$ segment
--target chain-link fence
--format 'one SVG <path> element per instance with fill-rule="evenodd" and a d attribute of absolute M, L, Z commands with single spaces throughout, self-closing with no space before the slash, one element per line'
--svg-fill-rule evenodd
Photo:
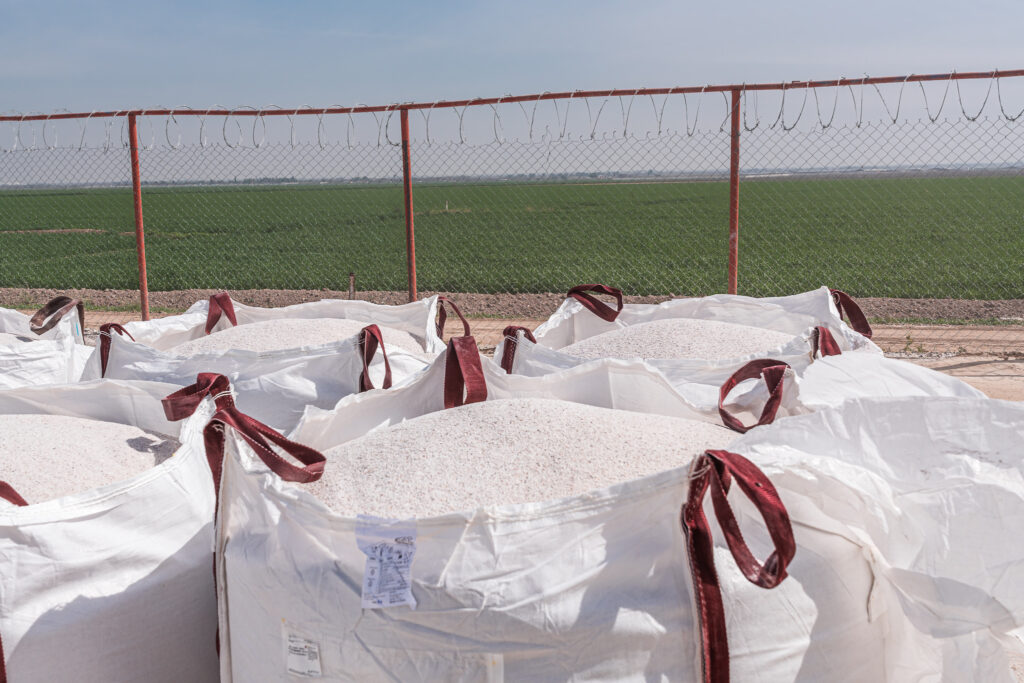
<path fill-rule="evenodd" d="M 209 288 L 239 290 L 258 303 L 283 303 L 347 292 L 352 272 L 358 296 L 397 303 L 407 297 L 407 251 L 399 109 L 407 109 L 418 290 L 460 294 L 472 312 L 507 318 L 543 318 L 569 287 L 582 282 L 609 283 L 642 300 L 721 293 L 729 288 L 730 230 L 738 230 L 738 293 L 756 296 L 782 295 L 830 284 L 862 299 L 875 322 L 896 324 L 888 344 L 911 350 L 1022 350 L 1024 340 L 1024 80 L 1016 72 L 963 81 L 945 78 L 748 86 L 556 95 L 382 108 L 136 112 L 148 287 L 156 313 L 182 308 Z M 95 309 L 137 309 L 138 280 L 128 111 L 67 117 L 7 116 L 0 131 L 0 305 L 26 305 L 53 289 L 81 289 Z M 739 190 L 739 222 L 730 224 L 730 193 Z M 738 184 L 730 184 L 730 161 L 738 162 Z M 738 159 L 729 154 L 733 134 L 740 140 Z"/>

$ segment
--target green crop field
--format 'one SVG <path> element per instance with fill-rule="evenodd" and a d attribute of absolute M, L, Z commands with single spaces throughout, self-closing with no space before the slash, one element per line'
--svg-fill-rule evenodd
<path fill-rule="evenodd" d="M 721 182 L 583 183 L 502 183 L 416 184 L 414 191 L 419 289 L 476 292 L 564 291 L 578 282 L 605 282 L 637 294 L 701 295 L 727 289 L 728 184 Z M 1024 298 L 1024 176 L 994 177 L 921 177 L 743 181 L 740 192 L 740 292 L 758 296 L 791 293 L 827 284 L 845 289 L 857 296 L 988 298 Z M 217 288 L 346 289 L 350 270 L 356 272 L 359 290 L 405 288 L 405 232 L 401 186 L 323 184 L 147 188 L 143 194 L 150 289 Z M 0 287 L 136 288 L 137 278 L 132 198 L 127 189 L 0 190 Z"/>

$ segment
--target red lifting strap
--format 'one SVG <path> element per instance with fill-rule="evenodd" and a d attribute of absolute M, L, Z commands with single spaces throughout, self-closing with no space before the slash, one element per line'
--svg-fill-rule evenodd
<path fill-rule="evenodd" d="M 359 392 L 375 389 L 369 374 L 369 366 L 378 348 L 379 348 L 384 361 L 385 373 L 382 385 L 383 390 L 392 387 L 392 375 L 381 331 L 377 325 L 372 324 L 363 328 L 359 335 L 358 346 L 362 360 L 363 368 L 359 378 Z"/>
<path fill-rule="evenodd" d="M 817 326 L 812 334 L 812 358 L 820 356 L 824 357 L 828 356 L 841 355 L 842 351 L 831 332 L 826 326 Z"/>
<path fill-rule="evenodd" d="M 11 485 L 4 481 L 0 481 L 0 497 L 10 503 L 17 506 L 28 506 L 27 502 Z"/>
<path fill-rule="evenodd" d="M 326 459 L 321 453 L 309 447 L 287 439 L 275 430 L 238 411 L 230 392 L 230 383 L 227 377 L 214 373 L 200 373 L 195 384 L 175 392 L 163 399 L 164 410 L 169 420 L 175 421 L 190 416 L 206 396 L 214 396 L 217 409 L 204 431 L 207 458 L 209 462 L 215 485 L 218 492 L 223 463 L 225 440 L 225 426 L 233 428 L 252 448 L 269 469 L 286 481 L 308 483 L 321 478 Z M 302 467 L 296 466 L 274 451 L 271 444 L 275 445 L 289 456 L 302 463 Z"/>
<path fill-rule="evenodd" d="M 197 382 L 192 385 L 183 388 L 169 395 L 162 400 L 165 415 L 169 421 L 179 421 L 192 415 L 205 397 L 211 395 L 215 398 L 218 408 L 233 406 L 233 401 L 230 382 L 226 376 L 215 373 L 198 373 Z"/>
<path fill-rule="evenodd" d="M 481 363 L 481 357 L 475 339 L 470 336 L 450 338 L 446 352 L 444 390 L 444 407 L 447 409 L 486 400 L 487 388 Z"/>
<path fill-rule="evenodd" d="M 700 621 L 703 673 L 703 683 L 729 683 L 729 658 L 726 622 L 721 592 L 714 561 L 714 543 L 708 520 L 703 511 L 703 503 L 706 493 L 710 489 L 714 512 L 735 562 L 748 581 L 762 588 L 770 589 L 780 584 L 787 576 L 787 568 L 797 551 L 789 516 L 774 486 L 761 470 L 743 456 L 720 450 L 709 450 L 695 460 L 691 470 L 691 478 L 687 500 L 681 511 L 681 523 L 686 537 Z M 733 479 L 761 514 L 775 549 L 763 564 L 759 563 L 745 542 L 727 497 Z"/>
<path fill-rule="evenodd" d="M 770 359 L 758 359 L 747 363 L 734 373 L 721 387 L 718 406 L 720 415 L 725 425 L 733 430 L 743 433 L 754 427 L 771 423 L 775 418 L 781 402 L 783 391 L 783 379 L 785 371 L 791 366 L 781 361 Z M 731 390 L 737 386 L 740 382 L 758 377 L 763 377 L 770 393 L 759 420 L 756 424 L 749 426 L 744 426 L 737 418 L 726 411 L 724 407 L 725 400 Z"/>
<path fill-rule="evenodd" d="M 101 366 L 101 377 L 105 376 L 105 373 L 108 365 L 112 335 L 115 331 L 118 335 L 126 336 L 134 342 L 134 338 L 122 325 L 115 323 L 106 323 L 100 326 L 99 339 Z"/>
<path fill-rule="evenodd" d="M 85 322 L 84 305 L 80 300 L 61 295 L 51 299 L 30 318 L 30 330 L 40 336 L 55 327 L 64 316 L 73 309 L 77 309 L 81 329 L 84 333 Z"/>
<path fill-rule="evenodd" d="M 567 297 L 574 298 L 586 308 L 605 321 L 614 322 L 623 309 L 623 295 L 621 290 L 601 284 L 586 284 L 574 287 L 567 292 Z M 590 292 L 600 293 L 614 297 L 617 305 L 614 309 L 607 304 L 595 298 Z"/>
<path fill-rule="evenodd" d="M 528 328 L 514 325 L 509 325 L 503 331 L 503 335 L 505 343 L 501 360 L 500 367 L 505 370 L 507 374 L 511 374 L 518 343 L 518 333 L 522 332 L 524 337 L 533 343 L 537 342 L 533 334 Z"/>
<path fill-rule="evenodd" d="M 210 296 L 207 319 L 205 327 L 205 334 L 210 334 L 215 326 L 219 321 L 222 315 L 225 315 L 233 327 L 237 325 L 237 320 L 233 304 L 227 292 L 222 292 Z"/>
<path fill-rule="evenodd" d="M 453 301 L 441 294 L 438 298 L 438 316 L 436 326 L 436 333 L 439 339 L 443 339 L 445 324 L 448 316 L 445 306 L 447 304 L 461 321 L 464 328 L 464 332 L 463 336 L 469 337 L 471 333 L 469 324 L 467 320 Z"/>
<path fill-rule="evenodd" d="M 872 330 L 868 322 L 866 317 L 859 306 L 854 299 L 844 292 L 834 289 L 830 289 L 831 293 L 841 319 L 845 313 L 851 327 L 857 332 L 870 339 L 872 336 Z"/>

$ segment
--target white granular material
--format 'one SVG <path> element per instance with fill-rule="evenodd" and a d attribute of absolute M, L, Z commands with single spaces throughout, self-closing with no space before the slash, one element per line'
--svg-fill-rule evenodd
<path fill-rule="evenodd" d="M 679 318 L 661 320 L 629 326 L 600 334 L 562 348 L 562 352 L 584 359 L 609 358 L 632 359 L 692 359 L 719 360 L 745 356 L 774 349 L 791 341 L 794 335 L 781 332 L 732 323 L 710 320 Z"/>
<path fill-rule="evenodd" d="M 39 414 L 20 414 L 16 415 L 0 415 L 0 480 L 6 481 L 31 505 L 125 480 L 150 469 L 173 455 L 180 445 L 176 439 L 128 425 L 76 417 Z M 0 498 L 0 505 L 8 504 Z"/>
<path fill-rule="evenodd" d="M 362 321 L 331 318 L 314 319 L 279 319 L 239 325 L 173 347 L 170 352 L 183 357 L 202 353 L 232 350 L 244 350 L 258 352 L 265 352 L 324 344 L 353 337 L 370 323 Z M 387 349 L 394 347 L 422 356 L 424 352 L 421 344 L 408 332 L 378 325 Z"/>
<path fill-rule="evenodd" d="M 16 334 L 0 332 L 0 346 L 14 346 L 22 344 L 26 342 L 35 341 L 28 337 Z"/>
<path fill-rule="evenodd" d="M 390 518 L 424 517 L 488 506 L 543 501 L 573 496 L 687 464 L 707 448 L 723 448 L 736 434 L 713 423 L 595 407 L 564 401 L 530 398 L 487 401 L 432 413 L 377 431 L 325 451 L 327 462 L 322 478 L 306 488 L 339 515 L 366 513 Z"/>

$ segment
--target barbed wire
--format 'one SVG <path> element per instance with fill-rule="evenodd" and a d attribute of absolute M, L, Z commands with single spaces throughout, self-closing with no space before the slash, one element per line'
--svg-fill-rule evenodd
<path fill-rule="evenodd" d="M 540 102 L 551 93 L 544 91 L 532 101 L 517 101 L 526 135 L 509 134 L 508 107 L 478 97 L 459 107 L 450 107 L 458 123 L 452 138 L 459 144 L 551 143 L 558 141 L 605 141 L 620 138 L 648 139 L 668 135 L 694 136 L 702 127 L 702 107 L 710 86 L 704 86 L 700 92 L 661 97 L 660 105 L 653 94 L 648 96 L 651 107 L 642 124 L 634 124 L 634 105 L 641 88 L 630 94 L 588 97 L 573 91 L 562 102 L 552 98 L 551 117 L 546 124 L 539 121 Z M 837 125 L 843 88 L 850 94 L 850 110 L 843 125 L 861 128 L 868 110 L 865 93 L 871 85 L 884 120 L 896 125 L 905 114 L 905 91 L 912 74 L 900 80 L 894 99 L 866 74 L 857 82 L 832 86 L 835 90 L 830 113 L 822 107 L 821 87 L 811 87 L 807 82 L 781 89 L 773 122 L 764 130 L 794 131 L 804 122 L 812 89 L 814 100 L 813 127 L 824 131 Z M 88 149 L 96 110 L 78 118 L 55 120 L 56 115 L 70 113 L 63 109 L 46 114 L 15 112 L 6 144 L 0 141 L 0 152 L 42 151 L 60 148 Z M 259 108 L 247 104 L 230 108 L 218 105 L 199 111 L 185 105 L 176 109 L 197 112 L 198 131 L 193 143 L 205 149 L 212 144 L 207 131 L 208 118 L 221 117 L 221 142 L 229 150 L 247 146 L 258 150 L 268 144 L 269 130 L 264 111 L 283 110 L 277 105 Z M 401 139 L 391 138 L 392 118 L 402 105 L 391 105 L 384 113 L 372 111 L 377 130 L 376 140 L 361 140 L 356 114 L 346 113 L 344 140 L 329 137 L 324 111 L 305 103 L 299 107 L 317 118 L 309 142 L 300 142 L 294 114 L 287 114 L 287 145 L 314 144 L 321 150 L 341 143 L 348 150 L 368 144 L 372 146 L 401 146 Z M 993 70 L 978 108 L 969 107 L 955 70 L 946 80 L 936 108 L 922 80 L 918 82 L 924 118 L 931 123 L 938 122 L 947 106 L 951 81 L 955 81 L 959 114 L 965 121 L 976 122 L 989 108 L 992 92 L 995 88 L 998 110 L 989 114 L 1013 123 L 1024 117 L 1024 105 L 1017 111 L 1008 110 L 1000 72 Z M 762 128 L 762 93 L 743 84 L 738 88 L 742 130 L 750 133 Z M 120 124 L 118 140 L 122 149 L 130 146 L 127 124 L 129 110 L 104 114 L 103 128 L 96 144 L 106 153 L 114 148 L 113 126 Z M 481 103 L 490 106 L 490 132 L 483 141 L 467 134 L 467 114 Z M 172 112 L 164 117 L 164 140 L 167 149 L 178 150 L 189 145 L 179 117 Z M 134 112 L 140 121 L 139 148 L 152 151 L 157 145 L 153 117 L 143 110 Z M 429 146 L 437 141 L 430 124 L 438 100 L 426 108 L 420 108 L 423 144 Z M 569 125 L 575 101 L 582 100 L 586 113 L 586 129 L 571 135 Z M 618 101 L 620 124 L 601 131 L 602 113 L 611 99 Z M 668 106 L 681 101 L 683 126 L 678 129 L 665 125 Z M 714 90 L 722 95 L 725 114 L 717 128 L 718 133 L 726 132 L 733 107 L 725 90 Z M 791 121 L 786 108 L 796 89 L 803 89 L 800 107 Z M 69 136 L 60 125 L 72 120 L 80 129 Z M 246 129 L 236 112 L 254 112 Z M 477 131 L 482 121 L 474 119 Z M 690 95 L 696 98 L 693 108 Z"/>

